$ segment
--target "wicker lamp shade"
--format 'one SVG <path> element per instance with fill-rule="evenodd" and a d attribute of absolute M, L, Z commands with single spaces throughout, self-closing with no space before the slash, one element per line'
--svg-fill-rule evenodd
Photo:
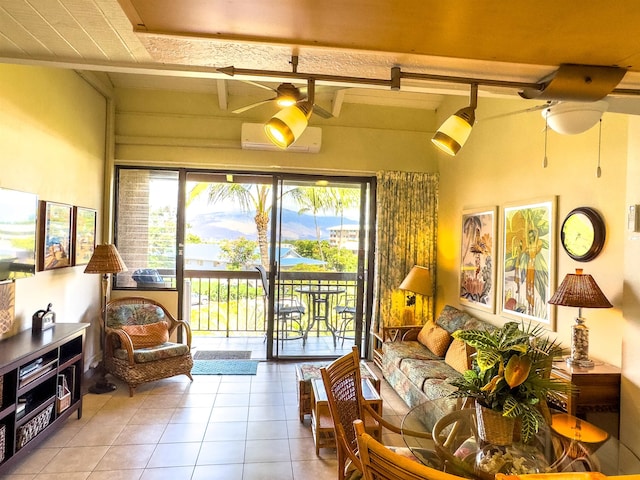
<path fill-rule="evenodd" d="M 581 269 L 576 269 L 576 274 L 567 274 L 555 293 L 549 301 L 550 304 L 586 308 L 610 308 L 613 306 L 608 300 L 591 275 L 583 274 Z"/>
<path fill-rule="evenodd" d="M 110 273 L 118 273 L 127 271 L 127 267 L 120 256 L 114 244 L 97 245 L 92 256 L 83 273 L 107 274 Z"/>
<path fill-rule="evenodd" d="M 609 308 L 613 307 L 590 274 L 584 275 L 582 269 L 576 269 L 576 274 L 567 274 L 555 293 L 549 301 L 550 304 L 565 306 L 578 307 L 578 317 L 575 319 L 576 323 L 572 326 L 571 345 L 571 356 L 567 359 L 567 363 L 572 366 L 587 368 L 592 368 L 596 364 L 588 357 L 589 343 L 589 331 L 582 316 L 582 308 Z"/>

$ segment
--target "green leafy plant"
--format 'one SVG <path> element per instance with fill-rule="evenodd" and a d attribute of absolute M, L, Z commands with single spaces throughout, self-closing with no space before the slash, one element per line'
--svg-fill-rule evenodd
<path fill-rule="evenodd" d="M 508 322 L 504 326 L 489 331 L 477 330 L 459 330 L 453 333 L 454 337 L 462 340 L 476 350 L 472 369 L 465 371 L 460 379 L 451 383 L 459 389 L 451 395 L 457 397 L 471 397 L 483 406 L 502 413 L 504 417 L 521 419 L 521 440 L 527 442 L 533 438 L 545 420 L 544 414 L 547 410 L 547 398 L 563 393 L 570 393 L 573 387 L 570 383 L 550 377 L 553 359 L 567 353 L 557 342 L 543 335 L 544 329 L 538 325 L 534 326 Z"/>

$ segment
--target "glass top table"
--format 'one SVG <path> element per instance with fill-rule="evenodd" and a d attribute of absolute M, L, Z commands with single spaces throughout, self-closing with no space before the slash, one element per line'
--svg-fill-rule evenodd
<path fill-rule="evenodd" d="M 403 440 L 418 460 L 431 467 L 457 475 L 480 480 L 492 480 L 497 472 L 511 475 L 552 472 L 597 471 L 609 475 L 640 474 L 640 461 L 616 439 L 597 427 L 583 420 L 561 412 L 552 412 L 552 424 L 542 426 L 534 441 L 527 445 L 517 442 L 507 446 L 486 445 L 477 436 L 475 407 L 464 407 L 463 399 L 444 398 L 425 402 L 411 409 L 402 420 Z M 409 435 L 409 430 L 432 433 L 433 440 L 427 440 Z"/>

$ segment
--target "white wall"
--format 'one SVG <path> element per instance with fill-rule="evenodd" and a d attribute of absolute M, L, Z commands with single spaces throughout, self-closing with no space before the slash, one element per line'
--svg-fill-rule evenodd
<path fill-rule="evenodd" d="M 0 64 L 0 142 L 2 149 L 0 156 L 0 186 L 39 194 L 39 199 L 96 209 L 101 217 L 103 187 L 106 105 L 105 99 L 72 71 Z M 15 322 L 13 330 L 7 334 L 31 328 L 31 316 L 37 310 L 45 308 L 51 302 L 59 322 L 93 322 L 99 316 L 100 294 L 100 283 L 98 275 L 84 275 L 82 266 L 36 273 L 34 277 L 16 280 Z M 87 361 L 94 356 L 93 329 L 89 329 Z"/>

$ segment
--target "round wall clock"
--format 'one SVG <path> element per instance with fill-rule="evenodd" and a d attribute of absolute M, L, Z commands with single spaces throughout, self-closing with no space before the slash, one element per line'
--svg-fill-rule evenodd
<path fill-rule="evenodd" d="M 568 255 L 575 260 L 583 262 L 589 261 L 595 258 L 601 251 L 605 241 L 605 227 L 603 219 L 597 211 L 588 207 L 580 207 L 573 210 L 568 214 L 563 223 L 561 229 L 561 241 L 564 248 Z"/>

